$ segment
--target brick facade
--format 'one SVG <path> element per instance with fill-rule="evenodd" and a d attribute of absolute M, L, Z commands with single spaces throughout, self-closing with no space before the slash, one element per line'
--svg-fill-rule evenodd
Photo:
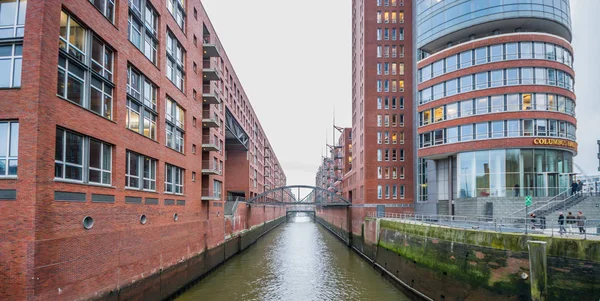
<path fill-rule="evenodd" d="M 16 201 L 0 201 L 0 210 L 4 213 L 0 223 L 0 300 L 59 300 L 90 299 L 107 292 L 113 291 L 223 243 L 226 233 L 223 202 L 227 193 L 227 175 L 234 174 L 236 187 L 245 197 L 262 192 L 266 183 L 272 188 L 285 185 L 285 175 L 272 151 L 270 161 L 278 177 L 264 178 L 264 149 L 270 145 L 258 120 L 199 0 L 185 1 L 185 31 L 180 28 L 163 1 L 147 0 L 158 14 L 158 57 L 156 66 L 128 40 L 128 1 L 116 1 L 114 24 L 102 15 L 89 0 L 44 0 L 27 2 L 25 33 L 23 43 L 22 83 L 20 88 L 0 90 L 0 121 L 11 120 L 19 122 L 18 172 L 16 178 L 0 179 L 0 190 L 16 190 Z M 114 50 L 112 119 L 108 119 L 56 95 L 61 10 L 65 11 Z M 54 163 L 57 127 L 100 140 L 111 145 L 111 185 L 103 186 L 66 182 L 55 179 Z M 127 65 L 132 66 L 157 86 L 157 103 L 156 140 L 150 139 L 126 128 L 127 110 Z M 132 151 L 156 159 L 156 192 L 125 189 L 126 151 Z M 202 104 L 203 82 L 203 46 L 204 28 L 208 30 L 220 53 L 217 66 L 220 80 L 209 84 L 219 86 L 223 106 Z M 253 154 L 255 144 L 259 153 L 257 163 L 251 162 L 246 154 L 234 164 L 226 163 L 225 156 L 228 149 L 225 133 L 225 110 L 230 110 L 249 138 L 248 147 Z M 166 147 L 165 118 L 165 100 L 168 96 L 185 110 L 185 145 L 182 153 Z M 181 91 L 166 76 L 166 59 L 167 31 L 171 32 L 185 50 L 185 88 Z M 184 168 L 184 194 L 164 193 L 165 163 Z M 230 232 L 235 232 L 284 214 L 278 209 L 266 208 L 264 213 L 251 213 L 251 222 L 237 223 Z M 203 160 L 214 158 L 225 163 L 220 175 L 203 176 Z M 203 134 L 223 140 L 222 151 L 202 151 Z M 219 117 L 220 127 L 210 129 L 203 127 L 202 119 L 208 109 Z M 201 200 L 207 193 L 213 195 L 212 180 L 224 181 L 224 188 L 220 197 L 214 201 Z M 82 201 L 65 201 L 57 199 L 56 192 L 80 193 Z M 94 217 L 94 227 L 88 231 L 81 226 L 84 216 Z M 258 169 L 259 184 L 252 188 L 251 168 Z M 147 217 L 146 225 L 140 223 L 141 214 Z"/>

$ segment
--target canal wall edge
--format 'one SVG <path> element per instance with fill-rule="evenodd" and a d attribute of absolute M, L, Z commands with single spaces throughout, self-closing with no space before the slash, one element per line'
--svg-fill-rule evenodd
<path fill-rule="evenodd" d="M 362 222 L 360 233 L 351 233 L 318 217 L 317 221 L 347 244 L 350 238 L 352 248 L 376 268 L 384 271 L 386 277 L 398 283 L 405 289 L 426 300 L 461 300 L 468 297 L 478 300 L 531 300 L 529 253 L 527 249 L 527 241 L 540 239 L 536 236 L 526 237 L 522 235 L 453 229 L 407 224 L 379 219 L 367 218 Z M 548 244 L 548 300 L 598 300 L 600 296 L 600 276 L 596 274 L 600 267 L 600 262 L 596 261 L 596 255 L 600 250 L 600 242 L 558 238 L 543 238 Z"/>
<path fill-rule="evenodd" d="M 286 217 L 282 216 L 255 226 L 240 232 L 229 238 L 222 243 L 197 255 L 166 268 L 162 269 L 139 280 L 125 285 L 119 288 L 91 298 L 90 300 L 114 301 L 135 300 L 170 300 L 189 287 L 195 284 L 237 254 L 245 250 L 256 242 L 261 237 L 269 232 L 273 229 L 286 221 Z"/>

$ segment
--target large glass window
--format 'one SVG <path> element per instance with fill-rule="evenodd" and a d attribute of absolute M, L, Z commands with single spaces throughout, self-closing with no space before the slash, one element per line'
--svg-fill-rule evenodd
<path fill-rule="evenodd" d="M 506 110 L 509 111 L 519 111 L 520 109 L 520 103 L 519 98 L 520 98 L 519 94 L 510 94 L 506 95 Z"/>
<path fill-rule="evenodd" d="M 129 188 L 139 189 L 152 191 L 156 191 L 156 160 L 152 158 L 129 151 L 126 152 L 126 181 L 125 186 Z"/>
<path fill-rule="evenodd" d="M 487 56 L 487 47 L 483 47 L 475 50 L 475 64 L 483 64 L 487 63 L 488 59 Z"/>
<path fill-rule="evenodd" d="M 547 104 L 546 94 L 541 93 L 537 93 L 536 95 L 535 93 L 535 109 L 538 110 L 547 110 L 548 107 Z"/>
<path fill-rule="evenodd" d="M 454 95 L 458 93 L 458 79 L 453 79 L 446 82 L 446 93 L 445 95 L 446 97 Z"/>
<path fill-rule="evenodd" d="M 475 75 L 476 83 L 476 89 L 484 89 L 488 87 L 488 72 L 480 72 L 482 73 L 478 73 Z"/>
<path fill-rule="evenodd" d="M 520 45 L 520 50 L 521 58 L 524 59 L 529 59 L 533 58 L 532 45 L 532 43 L 530 42 L 521 42 Z"/>
<path fill-rule="evenodd" d="M 166 0 L 167 4 L 167 8 L 168 10 L 172 15 L 175 19 L 180 28 L 184 31 L 185 31 L 185 20 L 186 16 L 185 9 L 185 0 Z"/>
<path fill-rule="evenodd" d="M 457 70 L 459 66 L 458 65 L 458 57 L 457 55 L 453 55 L 448 57 L 445 59 L 446 68 L 446 72 L 448 73 Z"/>
<path fill-rule="evenodd" d="M 0 75 L 0 88 L 6 88 L 21 87 L 22 56 L 23 44 L 6 44 L 0 45 L 0 70 L 4 70 Z M 3 4 L 0 1 L 0 5 Z M 2 6 L 0 6 L 1 10 Z"/>
<path fill-rule="evenodd" d="M 524 93 L 526 94 L 522 94 L 522 110 L 531 110 L 533 109 L 532 102 L 532 94 L 528 93 Z"/>
<path fill-rule="evenodd" d="M 488 113 L 488 98 L 486 97 L 482 97 L 484 98 L 480 98 L 476 99 L 476 107 L 477 105 L 476 113 L 479 114 L 484 114 Z"/>
<path fill-rule="evenodd" d="M 500 138 L 504 137 L 504 122 L 502 121 L 493 121 L 491 124 L 492 128 L 491 129 L 491 137 L 494 138 Z"/>
<path fill-rule="evenodd" d="M 462 52 L 460 55 L 460 66 L 461 68 L 465 68 L 469 67 L 473 65 L 472 51 L 470 50 L 468 51 Z"/>
<path fill-rule="evenodd" d="M 504 96 L 502 95 L 496 95 L 491 97 L 491 101 L 490 112 L 494 113 L 495 112 L 503 112 L 505 108 L 504 107 Z"/>
<path fill-rule="evenodd" d="M 115 5 L 114 0 L 88 0 L 111 22 L 112 23 L 114 23 L 114 11 Z"/>
<path fill-rule="evenodd" d="M 151 139 L 156 140 L 156 123 L 158 114 L 157 111 L 157 89 L 149 80 L 130 65 L 128 66 L 127 91 L 127 102 L 126 127 Z"/>
<path fill-rule="evenodd" d="M 473 90 L 473 77 L 472 75 L 468 75 L 460 78 L 460 93 L 463 93 L 468 92 Z"/>
<path fill-rule="evenodd" d="M 158 37 L 157 33 L 158 23 L 158 15 L 155 9 L 151 5 L 149 0 L 135 0 L 133 1 L 129 1 L 129 10 L 128 27 L 129 39 L 139 50 L 143 52 L 146 57 L 155 64 L 157 64 L 157 59 Z"/>
<path fill-rule="evenodd" d="M 55 178 L 70 180 L 86 183 L 91 183 L 111 185 L 112 150 L 112 146 L 99 140 L 62 129 L 57 129 L 56 136 L 55 161 Z"/>
<path fill-rule="evenodd" d="M 436 77 L 442 75 L 444 72 L 444 60 L 440 60 L 433 63 L 433 77 Z"/>
<path fill-rule="evenodd" d="M 175 102 L 171 98 L 166 98 L 166 143 L 167 147 L 171 148 L 179 152 L 184 152 L 184 129 L 185 111 Z"/>
<path fill-rule="evenodd" d="M 521 68 L 521 75 L 522 73 L 521 80 L 522 84 L 526 85 L 530 85 L 534 84 L 534 79 L 533 68 Z M 517 83 L 514 84 L 518 84 L 518 81 Z"/>
<path fill-rule="evenodd" d="M 458 127 L 451 127 L 446 130 L 447 134 L 447 143 L 455 143 L 459 141 Z"/>
<path fill-rule="evenodd" d="M 486 122 L 482 122 L 484 123 L 477 123 L 476 126 L 476 139 L 488 139 L 488 123 Z"/>
<path fill-rule="evenodd" d="M 184 91 L 185 77 L 185 51 L 179 42 L 170 31 L 167 34 L 167 78 L 177 86 L 180 90 Z"/>
<path fill-rule="evenodd" d="M 113 50 L 92 33 L 86 29 L 70 15 L 63 11 L 61 15 L 60 26 L 60 45 L 57 90 L 58 95 L 108 119 L 112 119 L 113 93 Z"/>
<path fill-rule="evenodd" d="M 458 113 L 458 103 L 454 103 L 446 105 L 446 119 L 448 120 L 456 118 L 459 116 Z"/>
<path fill-rule="evenodd" d="M 473 140 L 473 125 L 469 124 L 465 125 L 463 125 L 459 128 L 461 128 L 461 132 L 460 141 L 462 142 L 469 141 Z"/>
<path fill-rule="evenodd" d="M 491 72 L 491 79 L 490 86 L 493 87 L 499 87 L 504 85 L 503 72 L 503 70 L 494 70 L 492 71 Z"/>
<path fill-rule="evenodd" d="M 22 38 L 24 34 L 25 19 L 26 13 L 27 0 L 0 0 L 0 38 Z"/>
<path fill-rule="evenodd" d="M 506 85 L 518 85 L 519 83 L 519 69 L 517 68 L 510 68 L 506 70 L 507 77 L 506 75 Z"/>
<path fill-rule="evenodd" d="M 0 177 L 11 176 L 16 176 L 18 168 L 18 151 L 19 129 L 19 123 L 12 121 L 7 122 L 3 120 L 0 124 Z"/>
<path fill-rule="evenodd" d="M 184 169 L 170 164 L 165 164 L 165 193 L 179 194 L 180 195 L 184 194 Z"/>
<path fill-rule="evenodd" d="M 499 44 L 501 45 L 494 45 L 490 46 L 490 61 L 493 62 L 501 61 L 504 59 L 503 54 L 503 45 Z"/>
<path fill-rule="evenodd" d="M 473 107 L 473 101 L 471 100 L 460 101 L 460 115 L 461 117 L 470 116 L 474 114 Z"/>
<path fill-rule="evenodd" d="M 520 121 L 518 120 L 508 120 L 507 122 L 506 120 L 507 126 L 507 137 L 516 137 L 520 136 Z"/>
<path fill-rule="evenodd" d="M 506 46 L 506 60 L 513 60 L 518 59 L 518 44 L 516 43 L 507 43 Z"/>

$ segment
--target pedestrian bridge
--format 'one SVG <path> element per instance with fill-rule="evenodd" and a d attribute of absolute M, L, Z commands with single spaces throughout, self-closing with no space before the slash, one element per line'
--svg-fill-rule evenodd
<path fill-rule="evenodd" d="M 294 185 L 292 186 L 284 186 L 269 190 L 250 199 L 246 202 L 247 206 L 263 205 L 282 206 L 300 206 L 305 205 L 327 207 L 337 206 L 348 207 L 352 204 L 343 197 L 332 191 L 317 187 L 305 185 Z"/>

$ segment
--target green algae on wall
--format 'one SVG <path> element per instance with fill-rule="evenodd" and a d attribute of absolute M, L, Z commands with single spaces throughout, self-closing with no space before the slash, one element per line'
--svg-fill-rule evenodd
<path fill-rule="evenodd" d="M 548 246 L 548 256 L 563 257 L 589 261 L 600 262 L 600 241 L 587 240 L 544 236 L 538 235 L 525 235 L 517 233 L 505 233 L 489 231 L 469 230 L 435 226 L 418 225 L 388 220 L 381 220 L 380 225 L 381 229 L 388 229 L 408 234 L 460 243 L 516 252 L 528 252 L 527 247 L 527 242 L 531 240 L 542 241 L 546 242 Z"/>

